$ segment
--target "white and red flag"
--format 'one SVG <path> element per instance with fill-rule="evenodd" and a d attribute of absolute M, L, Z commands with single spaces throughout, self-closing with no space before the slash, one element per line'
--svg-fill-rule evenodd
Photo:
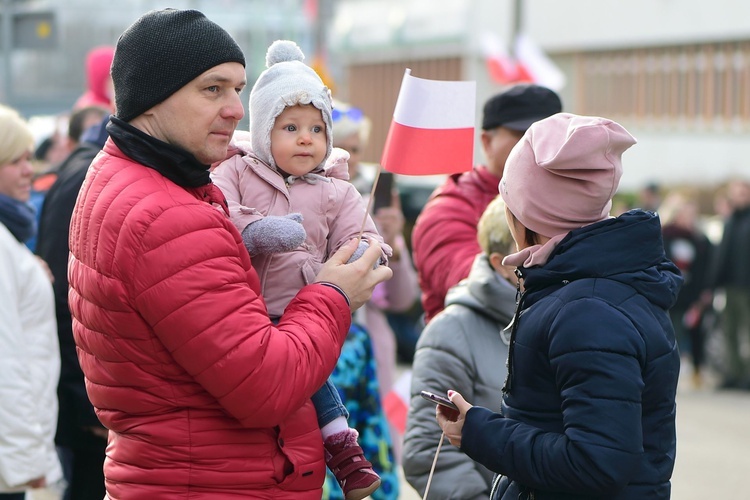
<path fill-rule="evenodd" d="M 565 86 L 566 80 L 565 75 L 534 41 L 527 34 L 519 33 L 514 40 L 513 47 L 514 56 L 509 54 L 497 36 L 491 33 L 486 33 L 482 36 L 481 45 L 485 58 L 487 70 L 492 80 L 504 85 L 528 82 L 543 86 L 555 91 L 559 91 Z"/>
<path fill-rule="evenodd" d="M 487 70 L 490 77 L 494 82 L 505 85 L 525 82 L 532 82 L 533 78 L 529 74 L 523 64 L 522 64 L 509 54 L 504 45 L 498 37 L 491 33 L 485 33 L 481 39 L 481 46 L 484 57 Z"/>
<path fill-rule="evenodd" d="M 473 166 L 474 132 L 476 99 L 476 81 L 443 81 L 423 79 L 411 76 L 410 69 L 406 69 L 395 108 L 393 118 L 385 144 L 381 161 L 382 168 L 392 173 L 410 175 L 424 175 L 457 173 L 471 170 Z"/>

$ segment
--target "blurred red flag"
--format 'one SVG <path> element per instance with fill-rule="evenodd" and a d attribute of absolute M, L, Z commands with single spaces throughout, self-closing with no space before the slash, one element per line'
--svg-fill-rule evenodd
<path fill-rule="evenodd" d="M 458 173 L 471 170 L 473 166 L 473 152 L 476 97 L 476 83 L 472 81 L 443 81 L 422 79 L 411 76 L 410 69 L 406 69 L 383 152 L 381 163 L 384 169 L 393 173 L 409 175 L 424 175 Z"/>
<path fill-rule="evenodd" d="M 308 21 L 313 22 L 317 20 L 318 12 L 318 0 L 303 0 L 303 11 Z"/>
<path fill-rule="evenodd" d="M 514 41 L 515 58 L 507 52 L 497 36 L 486 32 L 481 39 L 482 50 L 484 54 L 488 74 L 493 81 L 502 85 L 507 85 L 526 82 L 534 83 L 559 92 L 565 85 L 566 81 L 564 73 L 554 64 L 531 38 L 522 33 L 518 34 Z"/>

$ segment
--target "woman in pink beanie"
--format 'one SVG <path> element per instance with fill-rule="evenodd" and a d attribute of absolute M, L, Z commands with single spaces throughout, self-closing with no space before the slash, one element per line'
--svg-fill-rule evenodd
<path fill-rule="evenodd" d="M 521 282 L 517 311 L 510 326 L 511 340 L 501 414 L 467 403 L 459 393 L 448 391 L 459 412 L 439 408 L 437 419 L 449 440 L 476 461 L 498 474 L 493 486 L 492 499 L 542 498 L 547 499 L 668 499 L 675 456 L 675 396 L 680 360 L 667 311 L 674 303 L 682 281 L 677 267 L 665 257 L 658 215 L 636 209 L 614 218 L 608 215 L 622 173 L 621 154 L 637 142 L 621 125 L 607 119 L 560 113 L 533 124 L 508 157 L 500 189 L 518 252 L 506 257 L 503 263 L 515 265 Z"/>

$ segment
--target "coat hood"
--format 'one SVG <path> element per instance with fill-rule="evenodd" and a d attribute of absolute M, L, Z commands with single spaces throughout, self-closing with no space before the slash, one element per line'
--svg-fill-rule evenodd
<path fill-rule="evenodd" d="M 668 310 L 675 302 L 683 280 L 678 269 L 665 255 L 659 218 L 655 213 L 638 210 L 632 210 L 616 218 L 609 219 L 570 232 L 557 246 L 544 266 L 521 268 L 527 295 L 528 305 L 556 289 L 554 285 L 585 278 L 607 278 L 629 285 L 655 305 Z M 543 289 L 541 293 L 534 293 Z"/>
<path fill-rule="evenodd" d="M 484 254 L 478 254 L 474 261 L 469 276 L 450 289 L 446 296 L 445 307 L 455 304 L 462 305 L 471 309 L 477 313 L 484 315 L 501 324 L 505 325 L 509 323 L 512 317 L 513 309 L 507 306 L 515 302 L 516 288 L 496 273 L 489 263 L 488 257 Z"/>

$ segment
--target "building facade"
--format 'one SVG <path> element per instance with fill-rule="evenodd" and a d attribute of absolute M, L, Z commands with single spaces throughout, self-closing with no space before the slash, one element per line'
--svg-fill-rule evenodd
<path fill-rule="evenodd" d="M 715 0 L 709 4 L 696 0 L 578 0 L 563 2 L 552 0 L 409 0 L 340 0 L 331 30 L 331 48 L 340 67 L 342 97 L 362 107 L 374 120 L 373 138 L 368 150 L 368 160 L 377 161 L 387 130 L 404 69 L 410 67 L 414 76 L 436 79 L 477 80 L 477 123 L 483 100 L 504 88 L 489 77 L 482 40 L 489 33 L 509 46 L 517 28 L 536 42 L 564 73 L 567 83 L 560 91 L 566 111 L 612 118 L 622 122 L 640 142 L 627 153 L 622 188 L 634 190 L 650 181 L 666 185 L 717 185 L 734 176 L 750 176 L 750 135 L 750 4 L 731 0 Z M 477 140 L 474 159 L 481 161 L 481 149 Z"/>

